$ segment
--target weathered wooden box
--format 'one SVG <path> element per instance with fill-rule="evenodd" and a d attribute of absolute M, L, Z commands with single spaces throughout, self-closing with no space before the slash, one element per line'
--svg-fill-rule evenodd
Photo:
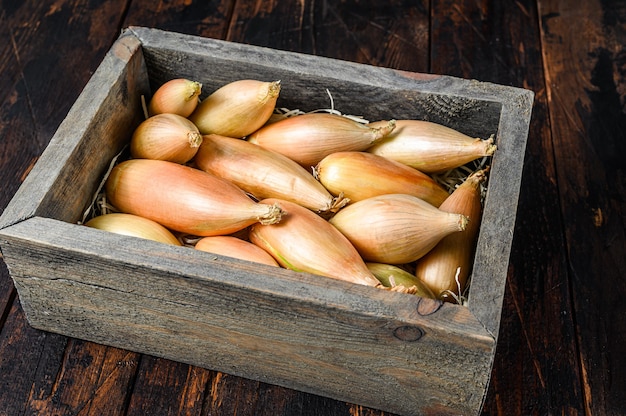
<path fill-rule="evenodd" d="M 495 350 L 533 96 L 531 91 L 475 81 L 398 71 L 137 27 L 125 30 L 105 58 L 0 219 L 0 246 L 32 327 L 148 354 L 405 415 L 474 414 L 480 412 L 489 381 Z M 498 150 L 493 160 L 467 307 L 447 304 L 321 277 L 284 270 L 92 229 L 78 224 L 115 155 L 121 150 L 142 118 L 141 96 L 173 77 L 187 77 L 202 82 L 206 92 L 235 79 L 281 80 L 283 86 L 278 106 L 308 110 L 329 107 L 328 89 L 341 112 L 374 118 L 420 118 L 442 123 L 474 136 L 495 135 Z"/>

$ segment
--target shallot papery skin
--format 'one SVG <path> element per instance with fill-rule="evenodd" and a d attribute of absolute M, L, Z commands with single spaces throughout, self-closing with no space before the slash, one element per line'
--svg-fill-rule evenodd
<path fill-rule="evenodd" d="M 393 264 L 401 264 L 413 262 L 423 256 L 445 236 L 463 230 L 467 224 L 467 218 L 462 215 L 445 212 L 414 196 L 403 194 L 387 194 L 366 199 L 347 206 L 328 221 L 346 236 L 366 261 Z"/>
<path fill-rule="evenodd" d="M 264 126 L 249 136 L 248 141 L 280 153 L 308 168 L 314 166 L 328 155 L 340 151 L 360 151 L 366 149 L 389 134 L 395 127 L 395 121 L 391 120 L 378 127 L 374 128 L 355 121 L 347 117 L 328 113 L 307 113 L 286 118 Z"/>
<path fill-rule="evenodd" d="M 306 272 L 369 286 L 380 286 L 381 284 L 369 270 L 356 250 L 344 236 L 324 219 L 310 210 L 290 202 L 271 198 L 260 201 L 264 204 L 279 205 L 284 212 L 282 220 L 279 224 L 268 226 L 257 224 L 251 227 L 249 237 L 251 242 L 262 248 L 272 255 L 281 266 L 295 271 Z"/>
<path fill-rule="evenodd" d="M 405 164 L 425 173 L 440 173 L 458 167 L 482 157 L 493 155 L 496 150 L 496 146 L 491 138 L 487 139 L 473 138 L 456 130 L 440 124 L 421 120 L 397 120 L 395 130 L 382 140 L 370 147 L 367 151 Z M 374 127 L 384 125 L 384 121 L 369 123 Z"/>
<path fill-rule="evenodd" d="M 226 180 L 194 168 L 170 162 L 146 159 L 132 159 L 120 163 L 113 168 L 105 184 L 107 198 L 118 210 L 152 219 L 170 229 L 198 236 L 221 235 L 229 234 L 243 229 L 257 222 L 273 224 L 281 220 L 282 211 L 276 206 L 258 203 L 249 198 L 245 192 Z"/>
<path fill-rule="evenodd" d="M 481 185 L 486 179 L 486 170 L 479 170 L 471 175 L 460 185 L 456 189 L 439 208 L 448 212 L 463 214 L 468 217 L 469 221 L 465 230 L 445 237 L 428 253 L 416 263 L 415 275 L 430 288 L 437 297 L 443 300 L 451 300 L 462 295 L 465 289 L 471 269 L 482 215 L 482 202 Z"/>

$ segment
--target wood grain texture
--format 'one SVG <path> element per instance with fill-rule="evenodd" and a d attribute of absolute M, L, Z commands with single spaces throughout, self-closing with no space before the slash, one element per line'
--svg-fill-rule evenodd
<path fill-rule="evenodd" d="M 347 60 L 366 64 L 391 67 L 414 72 L 428 72 L 429 8 L 427 1 L 390 1 L 382 3 L 377 1 L 351 1 L 325 2 L 304 1 L 292 2 L 270 1 L 258 1 L 240 5 L 234 11 L 226 40 L 237 41 L 279 49 Z"/>
<path fill-rule="evenodd" d="M 203 84 L 203 97 L 219 87 L 236 79 L 255 77 L 271 80 L 281 80 L 281 92 L 276 105 L 292 109 L 311 111 L 330 107 L 328 93 L 332 95 L 335 108 L 346 114 L 366 115 L 373 120 L 396 118 L 418 118 L 446 124 L 471 136 L 482 137 L 497 133 L 501 119 L 504 101 L 510 101 L 512 105 L 521 107 L 504 124 L 514 122 L 518 117 L 523 125 L 529 115 L 522 112 L 532 94 L 528 91 L 490 84 L 471 82 L 458 78 L 435 76 L 416 77 L 401 71 L 381 67 L 360 65 L 344 60 L 326 59 L 306 54 L 297 54 L 217 40 L 206 41 L 198 37 L 187 37 L 175 34 L 165 37 L 166 32 L 130 27 L 131 31 L 141 39 L 150 77 L 155 86 L 162 84 L 174 74 L 197 79 Z M 205 67 L 221 68 L 219 72 L 212 73 L 196 70 Z M 516 137 L 524 133 L 515 131 Z"/>
<path fill-rule="evenodd" d="M 138 364 L 138 375 L 130 402 L 124 414 L 141 416 L 147 414 L 164 415 L 201 415 L 204 404 L 204 398 L 216 373 L 189 365 L 150 356 L 143 356 Z M 171 397 L 176 397 L 176 400 L 171 400 Z"/>
<path fill-rule="evenodd" d="M 623 351 L 626 340 L 626 320 L 616 318 L 626 313 L 622 300 L 626 287 L 623 277 L 626 271 L 626 240 L 624 214 L 626 207 L 626 175 L 624 131 L 626 119 L 624 115 L 624 33 L 626 8 L 623 2 L 587 1 L 583 7 L 569 8 L 567 1 L 541 1 L 540 6 L 544 44 L 544 60 L 547 65 L 546 75 L 550 122 L 555 154 L 559 155 L 556 165 L 556 178 L 558 182 L 562 216 L 569 225 L 565 230 L 567 256 L 577 338 L 586 412 L 593 414 L 617 415 L 626 413 L 626 380 L 615 371 L 626 367 Z"/>
<path fill-rule="evenodd" d="M 0 362 L 0 387 L 0 414 L 13 415 L 23 414 L 28 407 L 33 394 L 37 397 L 47 390 L 46 386 L 56 377 L 67 341 L 66 337 L 36 330 L 28 324 L 17 301 L 9 306 L 8 313 L 0 334 L 0 354 L 2 358 Z M 40 387 L 32 391 L 36 382 Z"/>
<path fill-rule="evenodd" d="M 50 4 L 45 2 L 29 4 L 13 2 L 11 7 L 4 5 L 0 17 L 0 29 L 3 42 L 0 58 L 0 71 L 3 75 L 0 81 L 1 101 L 2 105 L 0 131 L 4 151 L 0 155 L 3 189 L 8 193 L 0 195 L 3 207 L 9 201 L 7 196 L 14 193 L 23 176 L 46 146 L 51 137 L 94 70 L 101 61 L 119 31 L 119 21 L 126 3 L 121 1 L 101 2 L 90 2 L 78 0 L 64 0 Z"/>
<path fill-rule="evenodd" d="M 120 349 L 112 348 L 103 345 L 70 339 L 66 345 L 62 359 L 57 368 L 50 368 L 50 374 L 56 374 L 56 378 L 50 378 L 48 383 L 37 384 L 33 385 L 33 393 L 28 404 L 27 414 L 70 414 L 79 415 L 102 414 L 119 414 L 123 412 L 130 393 L 128 388 L 135 376 L 137 369 L 138 354 Z"/>
<path fill-rule="evenodd" d="M 582 412 L 581 399 L 580 373 L 569 292 L 567 263 L 562 236 L 557 230 L 565 225 L 557 203 L 559 192 L 555 175 L 555 159 L 547 113 L 548 106 L 541 62 L 541 49 L 535 37 L 540 25 L 534 2 L 474 2 L 466 1 L 440 5 L 434 13 L 433 71 L 454 70 L 454 75 L 488 80 L 504 84 L 524 86 L 537 92 L 524 166 L 520 205 L 517 214 L 517 230 L 524 229 L 523 233 L 516 232 L 513 244 L 502 327 L 507 329 L 501 333 L 495 363 L 495 368 L 485 412 L 496 414 L 499 408 L 513 408 L 520 414 L 530 414 L 541 409 L 553 409 L 559 412 Z M 521 13 L 502 13 L 502 9 L 516 10 Z M 521 384 L 528 385 L 524 391 L 514 387 Z M 573 380 L 564 385 L 563 379 Z M 527 399 L 530 390 L 532 401 Z"/>
<path fill-rule="evenodd" d="M 246 7 L 247 2 L 240 6 L 235 0 L 206 1 L 198 1 L 178 0 L 163 2 L 158 2 L 147 0 L 129 1 L 128 9 L 125 14 L 121 16 L 123 20 L 122 27 L 126 28 L 130 26 L 143 26 L 157 28 L 174 32 L 220 39 L 226 38 L 228 30 L 234 11 L 241 7 Z"/>
<path fill-rule="evenodd" d="M 0 227 L 36 215 L 48 215 L 71 222 L 78 222 L 87 207 L 112 159 L 129 139 L 132 129 L 139 124 L 142 118 L 137 108 L 141 108 L 141 96 L 150 93 L 145 66 L 141 55 L 139 42 L 131 37 L 127 37 L 110 50 L 94 75 L 89 81 L 84 92 L 78 97 L 72 108 L 55 133 L 37 165 L 29 173 L 23 185 L 16 193 L 3 213 L 4 222 Z M 120 107 L 127 111 L 118 111 Z"/>

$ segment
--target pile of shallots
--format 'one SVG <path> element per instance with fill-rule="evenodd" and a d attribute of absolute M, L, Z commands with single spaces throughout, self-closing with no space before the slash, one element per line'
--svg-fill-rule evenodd
<path fill-rule="evenodd" d="M 282 84 L 244 79 L 224 85 L 200 102 L 201 84 L 187 79 L 174 79 L 159 87 L 144 110 L 147 118 L 135 129 L 130 142 L 130 157 L 113 166 L 104 184 L 104 194 L 112 210 L 98 214 L 86 222 L 87 226 L 241 259 L 376 287 L 455 302 L 462 299 L 469 279 L 482 212 L 482 192 L 486 178 L 486 169 L 478 168 L 453 188 L 446 188 L 433 176 L 494 154 L 493 139 L 475 139 L 443 125 L 419 120 L 387 120 L 364 122 L 332 112 L 314 112 L 285 116 L 275 111 Z"/>

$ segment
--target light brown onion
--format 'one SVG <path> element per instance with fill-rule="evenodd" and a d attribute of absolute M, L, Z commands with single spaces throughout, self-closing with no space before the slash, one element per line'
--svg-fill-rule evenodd
<path fill-rule="evenodd" d="M 294 161 L 280 154 L 248 142 L 244 140 L 215 135 L 205 135 L 203 143 L 195 157 L 194 161 L 198 168 L 231 181 L 245 191 L 253 195 L 258 199 L 263 199 L 273 197 L 293 202 L 320 213 L 333 212 L 345 205 L 347 201 L 343 198 L 335 198 L 308 172 L 301 166 Z"/>
<path fill-rule="evenodd" d="M 342 151 L 359 151 L 364 150 L 390 133 L 395 128 L 395 120 L 388 121 L 375 128 L 363 124 L 343 116 L 327 113 L 307 113 L 286 118 L 266 125 L 249 136 L 248 141 L 282 154 L 308 168 L 314 166 L 331 153 Z"/>
<path fill-rule="evenodd" d="M 86 226 L 122 235 L 131 236 L 179 246 L 182 245 L 172 232 L 157 222 L 136 215 L 123 213 L 110 213 L 97 216 L 85 223 Z"/>
<path fill-rule="evenodd" d="M 164 113 L 155 115 L 143 121 L 135 130 L 131 139 L 130 150 L 132 158 L 140 158 L 171 161 L 177 163 L 184 164 L 194 157 L 202 140 L 202 136 L 195 125 L 187 119 L 177 114 Z"/>
<path fill-rule="evenodd" d="M 274 259 L 274 258 L 261 248 L 249 242 L 233 236 L 209 236 L 201 238 L 194 246 L 198 250 L 226 256 L 243 260 L 279 267 L 278 263 Z"/>
<path fill-rule="evenodd" d="M 478 234 L 480 227 L 482 213 L 481 192 L 481 185 L 487 179 L 485 170 L 479 170 L 468 177 L 444 202 L 440 207 L 441 210 L 466 215 L 469 219 L 468 225 L 464 231 L 446 236 L 428 253 L 416 262 L 415 275 L 422 281 L 442 300 L 452 301 L 463 294 L 471 269 Z"/>
<path fill-rule="evenodd" d="M 338 212 L 329 222 L 345 235 L 366 261 L 393 264 L 403 264 L 412 262 L 423 256 L 445 236 L 463 230 L 467 223 L 467 218 L 462 215 L 445 212 L 414 196 L 403 194 L 387 194 L 366 199 L 347 206 Z"/>
<path fill-rule="evenodd" d="M 201 83 L 183 78 L 177 78 L 168 81 L 162 85 L 156 90 L 151 99 L 148 107 L 148 111 L 150 116 L 163 113 L 170 113 L 177 114 L 183 117 L 188 117 L 196 108 L 199 102 L 199 97 L 201 93 L 202 87 Z"/>
<path fill-rule="evenodd" d="M 370 147 L 367 151 L 399 162 L 417 169 L 425 173 L 438 173 L 458 167 L 484 156 L 491 156 L 497 150 L 492 138 L 487 139 L 473 138 L 446 126 L 431 122 L 419 120 L 397 120 L 395 130 L 383 140 Z M 369 123 L 373 127 L 384 125 L 384 121 Z"/>
<path fill-rule="evenodd" d="M 278 205 L 284 210 L 283 218 L 279 224 L 268 226 L 258 224 L 252 225 L 249 236 L 250 241 L 271 254 L 281 266 L 299 272 L 306 272 L 359 284 L 371 286 L 382 286 L 369 270 L 356 250 L 344 236 L 325 220 L 310 210 L 288 201 L 271 198 L 260 201 L 265 204 Z"/>
<path fill-rule="evenodd" d="M 327 156 L 316 166 L 315 173 L 318 180 L 334 195 L 342 194 L 352 202 L 363 200 L 377 195 L 401 193 L 412 195 L 420 198 L 435 206 L 439 206 L 448 196 L 448 192 L 429 176 L 413 168 L 377 155 L 365 152 L 337 152 Z"/>
<path fill-rule="evenodd" d="M 271 224 L 279 222 L 282 212 L 278 206 L 256 203 L 246 195 L 244 191 L 228 181 L 197 169 L 171 162 L 145 159 L 135 159 L 122 162 L 113 168 L 106 182 L 106 197 L 118 210 L 152 219 L 170 229 L 198 236 L 223 235 L 238 231 L 256 222 Z"/>
<path fill-rule="evenodd" d="M 246 79 L 229 83 L 216 90 L 200 103 L 194 112 L 189 117 L 198 127 L 202 134 L 217 134 L 229 137 L 240 138 L 248 135 L 264 125 L 273 113 L 277 99 L 280 93 L 280 81 L 268 82 Z"/>

